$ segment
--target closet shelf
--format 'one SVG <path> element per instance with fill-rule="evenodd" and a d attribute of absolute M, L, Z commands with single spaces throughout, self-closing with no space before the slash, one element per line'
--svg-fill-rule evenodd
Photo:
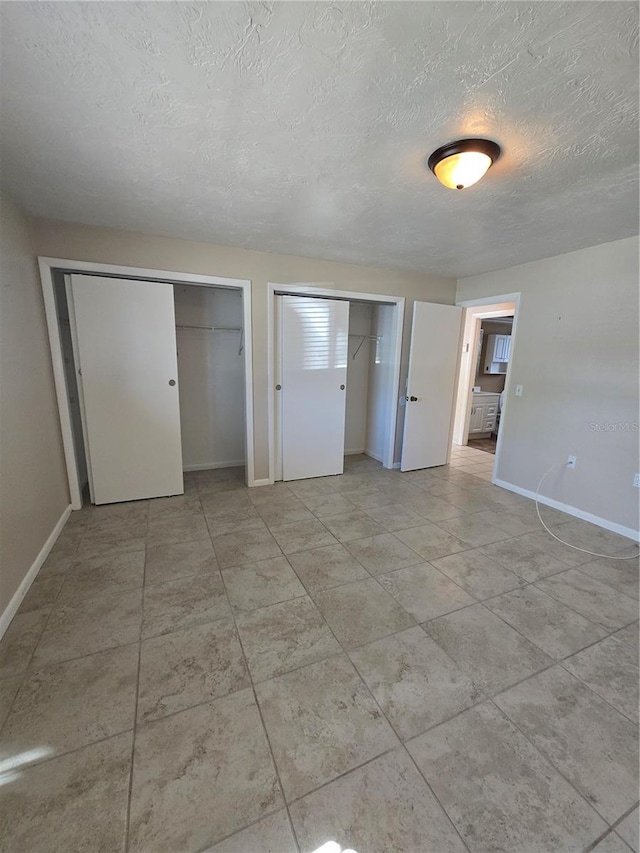
<path fill-rule="evenodd" d="M 366 340 L 378 341 L 382 340 L 383 336 L 369 335 L 349 334 L 348 337 L 353 338 L 359 338 L 361 339 L 351 359 L 355 360 L 358 353 Z"/>

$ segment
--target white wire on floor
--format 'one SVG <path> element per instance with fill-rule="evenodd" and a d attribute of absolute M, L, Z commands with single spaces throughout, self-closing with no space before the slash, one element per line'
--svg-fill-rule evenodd
<path fill-rule="evenodd" d="M 540 522 L 544 529 L 555 539 L 561 543 L 571 548 L 590 555 L 597 557 L 615 560 L 629 560 L 638 558 L 640 555 L 640 549 L 636 555 L 628 556 L 615 556 L 600 554 L 577 546 L 567 542 L 552 532 L 544 522 L 541 516 L 538 502 L 540 489 L 544 481 L 551 472 L 559 468 L 565 467 L 566 463 L 563 465 L 554 465 L 545 472 L 540 480 L 536 489 L 535 500 L 536 511 Z"/>

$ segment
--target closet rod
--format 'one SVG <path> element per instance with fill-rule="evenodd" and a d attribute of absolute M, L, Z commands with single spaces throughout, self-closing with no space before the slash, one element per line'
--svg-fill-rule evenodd
<path fill-rule="evenodd" d="M 221 331 L 226 331 L 241 332 L 243 331 L 242 327 L 219 327 L 203 325 L 189 325 L 177 324 L 176 329 L 187 330 L 193 329 L 198 330 Z"/>
<path fill-rule="evenodd" d="M 176 330 L 188 330 L 193 329 L 197 330 L 237 332 L 241 333 L 238 355 L 242 354 L 244 347 L 244 327 L 219 327 L 202 325 L 198 325 L 176 324 Z"/>
<path fill-rule="evenodd" d="M 361 340 L 352 357 L 354 361 L 358 353 L 366 340 L 373 340 L 377 342 L 383 339 L 383 335 L 367 335 L 349 334 L 348 337 L 361 338 Z"/>

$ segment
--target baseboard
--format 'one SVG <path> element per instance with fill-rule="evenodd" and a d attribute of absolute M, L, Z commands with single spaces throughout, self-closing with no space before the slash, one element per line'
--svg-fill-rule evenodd
<path fill-rule="evenodd" d="M 383 463 L 383 457 L 379 455 L 368 449 L 366 449 L 361 452 L 373 459 L 381 463 Z"/>
<path fill-rule="evenodd" d="M 191 465 L 183 465 L 183 472 L 188 472 L 219 469 L 233 467 L 240 467 L 245 465 L 245 459 L 240 460 L 235 460 L 223 462 L 211 463 L 206 463 Z"/>
<path fill-rule="evenodd" d="M 249 488 L 270 485 L 274 482 L 268 478 L 259 479 L 252 482 L 248 484 Z"/>
<path fill-rule="evenodd" d="M 5 633 L 24 598 L 64 527 L 72 511 L 71 504 L 65 509 L 48 538 L 29 569 L 23 580 L 0 617 L 0 640 Z"/>
<path fill-rule="evenodd" d="M 640 531 L 618 524 L 545 496 L 541 495 L 536 498 L 540 504 L 559 510 L 565 513 L 630 539 L 635 542 L 640 541 Z M 493 484 L 535 501 L 536 493 L 499 479 L 492 479 Z"/>
<path fill-rule="evenodd" d="M 346 449 L 344 450 L 344 454 L 345 456 L 354 455 L 362 455 L 366 453 L 366 452 L 364 448 L 361 448 L 357 449 Z"/>
<path fill-rule="evenodd" d="M 399 462 L 394 462 L 392 468 L 396 470 L 399 470 L 401 467 L 401 463 Z"/>

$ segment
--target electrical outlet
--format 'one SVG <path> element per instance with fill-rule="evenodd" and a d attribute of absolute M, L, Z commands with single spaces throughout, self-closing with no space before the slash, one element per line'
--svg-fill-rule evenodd
<path fill-rule="evenodd" d="M 518 384 L 515 389 L 515 396 L 521 397 L 523 394 L 523 386 Z"/>
<path fill-rule="evenodd" d="M 634 476 L 633 485 L 634 487 L 639 488 L 640 488 L 640 473 L 636 473 Z"/>
<path fill-rule="evenodd" d="M 566 467 L 571 469 L 575 469 L 577 461 L 577 457 L 574 455 L 570 455 L 567 459 Z"/>

